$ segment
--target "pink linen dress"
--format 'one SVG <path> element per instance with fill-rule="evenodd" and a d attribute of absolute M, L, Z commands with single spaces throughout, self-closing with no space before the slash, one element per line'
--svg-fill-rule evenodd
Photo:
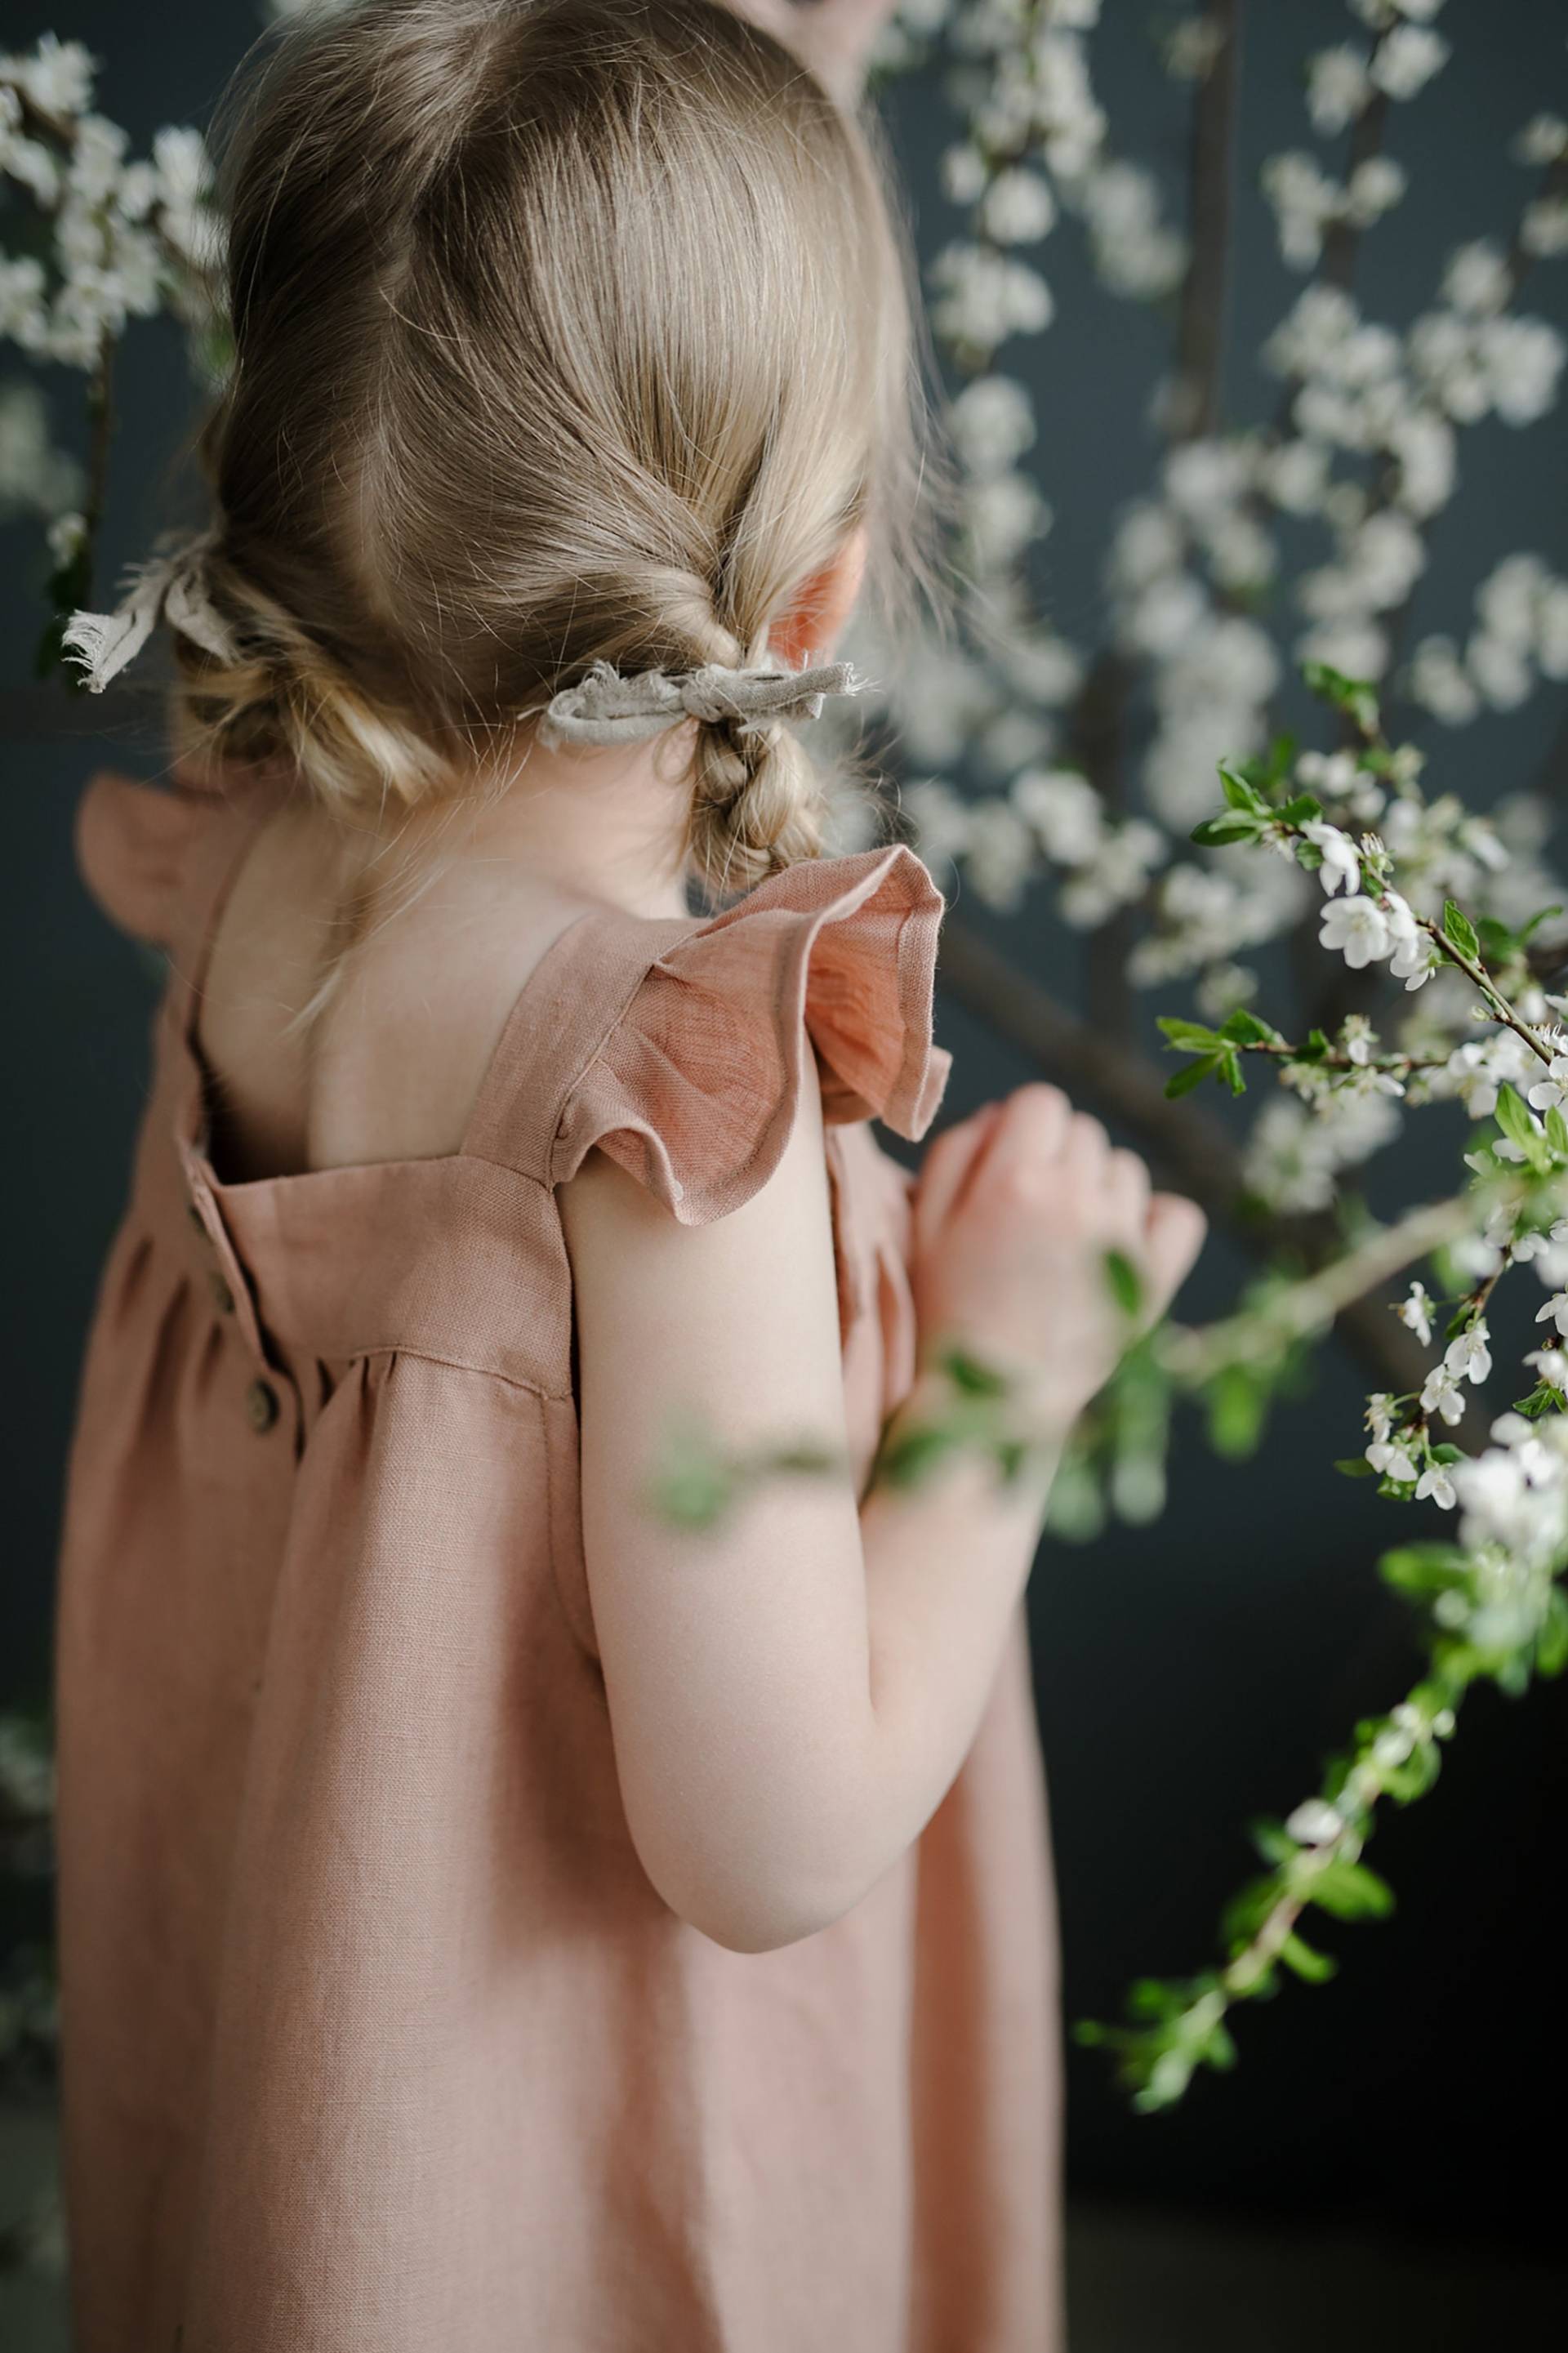
<path fill-rule="evenodd" d="M 917 1137 L 934 1114 L 949 1061 L 929 1033 L 940 899 L 923 865 L 902 847 L 794 867 L 711 920 L 589 914 L 563 933 L 522 987 L 457 1155 L 226 1183 L 210 1158 L 213 1088 L 194 1036 L 208 941 L 267 797 L 101 785 L 86 804 L 83 860 L 116 916 L 170 951 L 132 1198 L 100 1282 L 69 1465 L 57 1646 L 66 2188 L 79 2353 L 1050 2353 L 1059 2344 L 1055 1954 L 1043 1783 L 1021 1608 L 980 1732 L 952 1788 L 915 1846 L 837 1923 L 780 1951 L 736 1955 L 681 1922 L 650 1886 L 626 1831 L 580 1543 L 572 1290 L 554 1189 L 598 1144 L 685 1221 L 719 1218 L 755 1191 L 777 1159 L 808 1050 L 824 1079 L 846 1383 L 861 1471 L 913 1367 L 906 1178 L 872 1139 L 869 1114 Z"/>

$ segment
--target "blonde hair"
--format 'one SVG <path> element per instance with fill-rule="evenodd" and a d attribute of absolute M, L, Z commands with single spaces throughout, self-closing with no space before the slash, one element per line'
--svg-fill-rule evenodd
<path fill-rule="evenodd" d="M 235 368 L 200 445 L 217 510 L 206 585 L 240 651 L 229 661 L 179 640 L 174 724 L 182 750 L 290 765 L 326 810 L 361 820 L 471 790 L 489 754 L 595 660 L 668 671 L 762 659 L 770 622 L 864 524 L 870 594 L 893 626 L 933 581 L 921 478 L 933 474 L 908 243 L 876 130 L 847 113 L 784 47 L 711 0 L 364 0 L 345 13 L 293 19 L 239 86 L 225 160 Z M 740 887 L 821 849 L 825 782 L 788 725 L 750 730 L 696 723 L 688 854 L 710 888 Z"/>

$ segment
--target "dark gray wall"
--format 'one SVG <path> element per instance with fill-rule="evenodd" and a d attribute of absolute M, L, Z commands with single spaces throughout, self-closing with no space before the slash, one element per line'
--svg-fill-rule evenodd
<path fill-rule="evenodd" d="M 1069 2015 L 1107 2014 L 1129 1976 L 1205 1964 L 1219 1905 L 1250 1863 L 1239 1825 L 1251 1811 L 1289 1808 L 1354 1716 L 1396 1697 L 1412 1660 L 1401 1609 L 1372 1577 L 1374 1554 L 1403 1525 L 1325 1465 L 1355 1447 L 1363 1386 L 1337 1356 L 1253 1466 L 1216 1471 L 1191 1430 L 1177 1447 L 1172 1513 L 1156 1531 L 1044 1554 L 1030 1598 L 1062 1886 Z M 1378 1835 L 1376 1859 L 1402 1891 L 1396 1922 L 1342 1936 L 1342 1978 L 1244 2018 L 1239 2074 L 1205 2084 L 1173 2118 L 1130 2119 L 1090 2057 L 1072 2060 L 1071 2150 L 1077 2186 L 1110 2194 L 1374 2218 L 1381 2226 L 1545 2244 L 1556 2193 L 1525 2170 L 1521 2128 L 1557 2105 L 1563 2065 L 1542 1902 L 1555 1882 L 1568 1798 L 1568 1711 L 1548 1692 L 1515 1706 L 1477 1697 L 1436 1794 Z M 151 775 L 162 757 L 150 731 L 139 742 L 7 742 L 0 971 L 11 1029 L 9 1148 L 0 1166 L 9 1268 L 9 1571 L 0 1587 L 0 1699 L 37 1699 L 46 1689 L 52 1555 L 73 1386 L 100 1263 L 121 1201 L 156 976 L 92 912 L 73 872 L 72 806 L 91 762 L 106 754 Z M 1563 11 L 1534 0 L 1450 0 L 1441 20 L 1460 55 L 1414 109 L 1396 111 L 1392 144 L 1413 173 L 1406 206 L 1368 245 L 1361 283 L 1371 310 L 1399 321 L 1423 306 L 1450 246 L 1484 229 L 1506 238 L 1526 184 L 1505 145 L 1530 111 L 1568 108 Z M 1061 322 L 1029 355 L 1042 401 L 1041 476 L 1059 518 L 1040 567 L 1044 593 L 1069 634 L 1091 634 L 1109 518 L 1151 462 L 1144 402 L 1169 334 L 1163 314 L 1113 302 L 1090 284 L 1067 232 L 1046 249 Z M 1267 415 L 1275 397 L 1253 354 L 1291 294 L 1255 183 L 1261 156 L 1305 142 L 1300 58 L 1355 29 L 1337 0 L 1252 1 L 1247 15 L 1237 324 L 1226 377 L 1235 417 Z M 153 13 L 80 0 L 65 16 L 11 0 L 3 37 L 16 46 L 47 26 L 83 37 L 105 61 L 104 105 L 143 142 L 162 121 L 203 119 L 256 20 L 240 0 L 171 0 Z M 1462 627 L 1474 578 L 1516 546 L 1568 556 L 1568 489 L 1557 422 L 1519 435 L 1490 424 L 1466 438 L 1464 498 L 1441 522 L 1415 628 Z M 139 553 L 164 518 L 163 478 L 190 416 L 191 390 L 175 335 L 142 328 L 128 354 L 109 553 L 115 565 Z M 1122 146 L 1181 182 L 1184 104 L 1152 61 L 1149 10 L 1109 0 L 1096 69 Z M 1517 718 L 1434 738 L 1436 773 L 1485 800 L 1532 775 L 1563 713 L 1560 687 Z M 930 247 L 952 230 L 929 168 L 949 123 L 936 90 L 915 81 L 889 101 Z M 0 532 L 5 685 L 25 678 L 42 563 L 34 533 Z M 1027 1074 L 947 1003 L 940 1029 L 956 1053 L 955 1115 Z M 987 928 L 1040 973 L 1071 986 L 1077 949 L 1035 913 Z M 1562 320 L 1568 268 L 1542 264 L 1525 305 Z M 1217 1307 L 1240 1269 L 1216 1247 L 1192 1303 Z"/>

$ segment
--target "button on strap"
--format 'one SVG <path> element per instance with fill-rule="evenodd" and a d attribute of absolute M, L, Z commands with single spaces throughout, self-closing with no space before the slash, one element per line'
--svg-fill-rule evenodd
<path fill-rule="evenodd" d="M 252 1428 L 259 1434 L 264 1434 L 273 1427 L 279 1419 L 280 1409 L 277 1391 L 268 1380 L 258 1377 L 250 1383 L 245 1394 L 247 1415 Z"/>

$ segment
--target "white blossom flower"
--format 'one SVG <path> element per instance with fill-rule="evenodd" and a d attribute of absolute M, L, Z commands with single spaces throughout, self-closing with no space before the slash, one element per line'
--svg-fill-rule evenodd
<path fill-rule="evenodd" d="M 1373 84 L 1397 101 L 1413 98 L 1441 68 L 1450 55 L 1450 46 L 1441 36 L 1415 25 L 1400 25 L 1389 33 L 1374 52 L 1368 69 Z"/>
<path fill-rule="evenodd" d="M 1449 725 L 1466 724 L 1476 717 L 1481 706 L 1481 699 L 1451 638 L 1436 634 L 1421 640 L 1415 649 L 1406 676 L 1406 688 L 1413 701 Z"/>
<path fill-rule="evenodd" d="M 82 487 L 81 470 L 73 458 L 52 446 L 44 396 L 31 381 L 0 386 L 0 511 L 37 512 L 51 515 L 79 503 Z"/>
<path fill-rule="evenodd" d="M 1529 698 L 1532 683 L 1531 668 L 1524 651 L 1519 646 L 1483 629 L 1473 634 L 1466 646 L 1466 668 L 1487 702 L 1499 710 L 1510 710 L 1519 707 Z"/>
<path fill-rule="evenodd" d="M 1343 1834 L 1347 1824 L 1335 1808 L 1321 1799 L 1312 1798 L 1297 1806 L 1286 1820 L 1284 1826 L 1288 1834 L 1301 1846 L 1321 1846 L 1331 1844 Z"/>
<path fill-rule="evenodd" d="M 1384 446 L 1400 469 L 1395 494 L 1400 506 L 1421 520 L 1439 511 L 1452 496 L 1457 475 L 1456 439 L 1452 426 L 1444 418 L 1427 412 L 1409 413 L 1395 420 L 1384 433 Z"/>
<path fill-rule="evenodd" d="M 1539 1323 L 1552 1322 L 1560 1336 L 1568 1339 L 1568 1291 L 1556 1293 L 1540 1311 L 1535 1320 Z"/>
<path fill-rule="evenodd" d="M 1324 820 L 1310 820 L 1300 828 L 1303 836 L 1322 852 L 1320 878 L 1324 893 L 1332 896 L 1342 885 L 1347 898 L 1361 891 L 1361 864 L 1354 844 L 1339 828 Z"/>
<path fill-rule="evenodd" d="M 1517 161 L 1531 165 L 1550 165 L 1568 154 L 1568 122 L 1554 115 L 1543 113 L 1532 118 L 1516 137 L 1512 151 Z"/>
<path fill-rule="evenodd" d="M 1561 333 L 1542 320 L 1520 317 L 1501 317 L 1487 322 L 1481 334 L 1482 359 L 1492 406 L 1503 422 L 1519 427 L 1534 422 L 1548 412 L 1555 401 L 1558 381 L 1568 349 Z"/>
<path fill-rule="evenodd" d="M 962 142 L 950 147 L 943 152 L 939 169 L 944 192 L 954 204 L 966 206 L 975 204 L 984 193 L 989 178 L 989 167 L 980 152 L 972 144 Z"/>
<path fill-rule="evenodd" d="M 931 264 L 930 278 L 939 295 L 932 315 L 937 331 L 958 345 L 988 353 L 1014 334 L 1041 332 L 1054 317 L 1054 301 L 1046 281 L 1027 265 L 972 244 L 954 242 L 943 248 Z"/>
<path fill-rule="evenodd" d="M 986 233 L 1000 244 L 1034 244 L 1046 237 L 1056 222 L 1056 205 L 1047 182 L 1037 173 L 1020 167 L 1005 171 L 993 182 L 984 198 L 980 216 Z"/>
<path fill-rule="evenodd" d="M 1489 1378 L 1492 1369 L 1489 1328 L 1485 1317 L 1479 1317 L 1448 1345 L 1444 1361 L 1445 1367 L 1457 1380 L 1467 1378 L 1477 1386 Z"/>
<path fill-rule="evenodd" d="M 1034 863 L 1032 835 L 1016 812 L 1004 801 L 993 799 L 975 803 L 971 807 L 964 870 L 973 889 L 985 904 L 1001 912 L 1012 912 L 1021 904 L 1024 889 Z"/>
<path fill-rule="evenodd" d="M 1525 209 L 1520 227 L 1520 243 L 1524 251 L 1537 258 L 1554 258 L 1568 251 L 1568 199 L 1560 195 L 1538 199 Z"/>
<path fill-rule="evenodd" d="M 87 518 L 80 512 L 68 512 L 55 517 L 47 526 L 47 542 L 52 560 L 58 569 L 62 569 L 76 558 L 86 540 L 88 533 Z"/>
<path fill-rule="evenodd" d="M 1339 216 L 1344 198 L 1344 189 L 1325 175 L 1315 159 L 1303 152 L 1291 152 L 1270 157 L 1262 167 L 1260 182 L 1264 195 L 1275 211 L 1282 258 L 1293 268 L 1305 269 L 1313 267 L 1321 256 L 1325 227 Z"/>
<path fill-rule="evenodd" d="M 0 255 L 0 336 L 15 340 L 26 350 L 40 350 L 47 331 L 47 311 L 45 301 L 46 280 L 42 265 L 34 258 L 9 259 Z"/>
<path fill-rule="evenodd" d="M 1449 1426 L 1455 1426 L 1462 1420 L 1466 1408 L 1466 1400 L 1458 1377 L 1446 1360 L 1433 1369 L 1423 1387 L 1420 1400 L 1423 1411 L 1429 1416 L 1436 1413 Z"/>
<path fill-rule="evenodd" d="M 973 558 L 979 570 L 1000 569 L 1010 565 L 1030 543 L 1044 536 L 1050 519 L 1050 509 L 1028 474 L 1009 470 L 973 480 L 963 497 L 962 510 Z"/>
<path fill-rule="evenodd" d="M 1033 402 L 1026 387 L 1011 376 L 990 375 L 972 380 L 952 400 L 949 418 L 960 456 L 967 470 L 979 477 L 1005 472 L 1036 441 L 1037 428 Z"/>
<path fill-rule="evenodd" d="M 1365 972 L 1365 968 L 1390 954 L 1394 943 L 1382 909 L 1363 895 L 1350 899 L 1334 899 L 1325 906 L 1319 938 L 1325 947 L 1341 954 L 1352 972 Z"/>
<path fill-rule="evenodd" d="M 3 65 L 37 108 L 58 118 L 68 119 L 81 114 L 91 100 L 95 68 L 91 56 L 80 42 L 62 42 L 52 33 L 45 33 L 30 57 L 5 58 Z"/>
<path fill-rule="evenodd" d="M 1433 1303 L 1424 1285 L 1417 1281 L 1413 1282 L 1409 1294 L 1396 1310 L 1399 1318 L 1417 1337 L 1423 1345 L 1430 1345 Z"/>
<path fill-rule="evenodd" d="M 1431 1499 L 1442 1509 L 1451 1511 L 1457 1508 L 1458 1495 L 1449 1470 L 1445 1464 L 1429 1462 L 1418 1480 L 1415 1490 L 1416 1500 Z M 1387 1763 L 1394 1760 L 1385 1757 L 1379 1760 Z"/>
<path fill-rule="evenodd" d="M 904 786 L 900 797 L 900 807 L 914 825 L 921 854 L 931 866 L 957 861 L 967 849 L 970 835 L 970 810 L 963 798 L 944 781 L 933 778 L 916 781 Z"/>
<path fill-rule="evenodd" d="M 1308 106 L 1314 129 L 1330 137 L 1344 130 L 1363 110 L 1373 92 L 1365 53 L 1346 44 L 1315 53 L 1308 64 Z"/>
<path fill-rule="evenodd" d="M 1542 1381 L 1557 1389 L 1568 1388 L 1568 1358 L 1560 1348 L 1551 1347 L 1527 1353 L 1522 1361 L 1536 1369 Z"/>
<path fill-rule="evenodd" d="M 1079 773 L 1065 769 L 1026 772 L 1016 778 L 1012 788 L 1012 803 L 1034 831 L 1046 855 L 1057 863 L 1071 867 L 1088 863 L 1100 849 L 1105 833 L 1101 797 Z"/>
<path fill-rule="evenodd" d="M 1568 1103 L 1568 1054 L 1554 1054 L 1548 1067 L 1548 1076 L 1529 1087 L 1528 1099 L 1534 1110 L 1543 1113 Z"/>

